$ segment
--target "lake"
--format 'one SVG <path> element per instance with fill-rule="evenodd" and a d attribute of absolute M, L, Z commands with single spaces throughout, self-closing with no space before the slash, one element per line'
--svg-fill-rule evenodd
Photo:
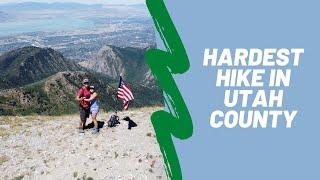
<path fill-rule="evenodd" d="M 12 35 L 17 34 L 32 32 L 37 32 L 41 31 L 45 32 L 64 31 L 68 31 L 72 30 L 77 29 L 89 28 L 94 26 L 94 22 L 93 22 L 89 20 L 80 19 L 68 17 L 55 17 L 57 18 L 47 19 L 42 19 L 28 20 L 22 21 L 22 20 L 10 22 L 0 22 L 0 36 L 8 36 Z"/>

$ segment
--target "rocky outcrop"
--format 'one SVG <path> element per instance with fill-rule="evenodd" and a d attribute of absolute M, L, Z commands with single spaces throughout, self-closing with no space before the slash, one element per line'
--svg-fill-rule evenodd
<path fill-rule="evenodd" d="M 109 76 L 117 80 L 121 74 L 124 78 L 126 80 L 133 83 L 137 83 L 150 86 L 151 88 L 155 86 L 155 81 L 148 66 L 147 65 L 144 56 L 146 49 L 141 49 L 129 47 L 123 48 L 112 46 L 105 46 L 99 50 L 98 54 L 92 59 L 87 61 L 81 62 L 80 65 L 84 67 L 92 70 Z"/>

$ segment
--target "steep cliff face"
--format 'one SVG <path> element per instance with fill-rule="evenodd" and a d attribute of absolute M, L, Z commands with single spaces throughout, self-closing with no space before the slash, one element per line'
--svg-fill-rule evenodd
<path fill-rule="evenodd" d="M 91 60 L 79 63 L 84 67 L 92 70 L 109 76 L 117 80 L 121 74 L 126 81 L 147 85 L 151 87 L 155 87 L 155 82 L 154 78 L 151 73 L 149 68 L 146 63 L 144 56 L 146 49 L 141 49 L 128 47 L 126 48 L 122 48 L 111 46 L 106 46 L 101 48 L 97 55 Z"/>

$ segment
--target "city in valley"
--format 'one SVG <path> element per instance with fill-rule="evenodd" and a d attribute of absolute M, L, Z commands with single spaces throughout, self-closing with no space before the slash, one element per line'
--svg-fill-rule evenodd
<path fill-rule="evenodd" d="M 66 57 L 77 61 L 88 60 L 95 54 L 105 45 L 112 45 L 118 47 L 126 47 L 147 48 L 155 45 L 155 39 L 153 23 L 144 4 L 124 5 L 114 5 L 116 4 L 105 5 L 95 4 L 91 5 L 72 3 L 31 3 L 9 4 L 0 4 L 0 30 L 0 54 L 19 48 L 27 46 L 46 47 L 52 48 L 60 52 Z"/>

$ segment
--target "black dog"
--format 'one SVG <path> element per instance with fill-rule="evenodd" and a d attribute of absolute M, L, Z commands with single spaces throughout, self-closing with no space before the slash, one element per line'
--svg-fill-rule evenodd
<path fill-rule="evenodd" d="M 136 127 L 138 125 L 136 123 L 127 116 L 124 118 L 123 119 L 123 120 L 128 121 L 128 128 L 130 131 L 132 127 Z"/>

